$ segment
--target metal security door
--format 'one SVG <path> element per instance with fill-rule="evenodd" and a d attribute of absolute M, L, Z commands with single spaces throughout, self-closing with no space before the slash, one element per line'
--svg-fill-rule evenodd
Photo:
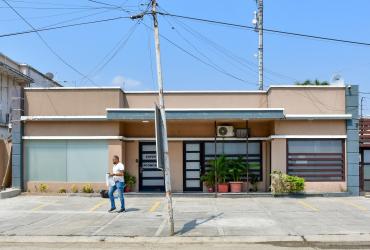
<path fill-rule="evenodd" d="M 164 191 L 164 176 L 163 171 L 157 168 L 156 156 L 156 146 L 154 142 L 141 142 L 139 145 L 139 155 L 140 153 L 139 162 L 139 191 L 155 192 L 156 191 Z"/>
<path fill-rule="evenodd" d="M 202 191 L 202 187 L 200 178 L 202 170 L 201 164 L 201 160 L 202 144 L 199 142 L 185 142 L 184 145 L 184 165 L 183 169 L 184 169 L 183 173 L 184 179 L 183 181 L 184 191 Z"/>

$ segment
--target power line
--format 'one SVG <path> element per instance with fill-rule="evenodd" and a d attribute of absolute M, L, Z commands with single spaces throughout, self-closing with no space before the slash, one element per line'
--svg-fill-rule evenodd
<path fill-rule="evenodd" d="M 303 37 L 308 38 L 338 42 L 351 44 L 367 46 L 370 46 L 370 43 L 366 42 L 362 42 L 349 40 L 340 39 L 336 38 L 319 36 L 306 34 L 291 32 L 284 31 L 280 30 L 270 29 L 263 28 L 262 30 L 264 31 L 286 35 Z M 255 31 L 256 29 L 255 27 L 251 26 L 232 23 L 225 22 L 221 21 L 207 19 L 192 17 L 161 12 L 157 12 L 158 14 L 163 15 L 175 17 L 185 19 L 204 22 L 216 24 L 219 24 L 227 26 L 235 27 L 249 29 Z"/>
<path fill-rule="evenodd" d="M 96 75 L 104 69 L 113 59 L 118 53 L 121 49 L 122 50 L 136 30 L 137 27 L 140 22 L 138 20 L 129 30 L 116 44 L 102 59 L 102 60 L 86 75 L 91 77 Z M 87 78 L 85 78 L 85 77 L 80 80 L 82 81 Z"/>
<path fill-rule="evenodd" d="M 112 9 L 113 7 L 78 7 L 40 7 L 20 6 L 16 6 L 15 8 L 19 9 L 23 9 L 40 10 L 60 10 L 77 9 Z M 4 6 L 0 6 L 0 9 L 8 9 L 11 7 Z"/>
<path fill-rule="evenodd" d="M 199 49 L 184 36 L 177 30 L 169 20 L 165 19 L 168 23 L 170 25 L 180 38 L 181 38 L 191 47 L 200 55 L 206 60 L 208 61 L 208 63 L 212 65 L 216 68 L 217 68 L 222 71 L 223 70 L 221 66 L 217 65 L 213 60 Z"/>
<path fill-rule="evenodd" d="M 32 33 L 36 33 L 40 32 L 45 31 L 60 29 L 64 28 L 73 27 L 91 24 L 101 23 L 106 22 L 123 19 L 129 19 L 132 17 L 128 16 L 121 16 L 117 17 L 97 20 L 92 21 L 77 23 L 66 25 L 59 26 L 47 28 L 41 28 L 18 32 L 3 34 L 0 35 L 0 38 L 4 37 L 8 37 L 26 34 Z"/>
<path fill-rule="evenodd" d="M 34 16 L 26 17 L 24 17 L 28 19 L 26 20 L 35 19 L 41 19 L 55 17 L 59 16 L 70 15 L 90 11 L 92 10 L 87 9 L 85 10 L 80 10 L 69 12 L 60 13 L 51 15 L 38 16 Z M 0 19 L 0 22 L 4 22 L 19 21 L 19 18 L 13 18 L 9 19 Z"/>
<path fill-rule="evenodd" d="M 131 12 L 127 10 L 122 8 L 121 6 L 116 5 L 103 2 L 94 0 L 87 0 L 87 1 L 103 5 L 112 7 L 123 10 L 125 12 L 129 13 Z"/>
<path fill-rule="evenodd" d="M 36 31 L 37 36 L 38 36 L 45 46 L 49 49 L 51 53 L 55 56 L 64 64 L 75 72 L 84 77 L 86 76 L 69 63 L 56 52 L 46 41 L 40 34 Z M 34 30 L 36 30 L 35 27 L 30 23 L 14 8 L 6 1 L 8 0 L 3 0 L 3 2 L 11 8 L 24 22 Z M 95 85 L 97 85 L 94 81 L 86 77 L 89 81 Z"/>
<path fill-rule="evenodd" d="M 193 54 L 172 41 L 164 35 L 160 34 L 160 36 L 172 45 L 178 49 L 192 57 L 198 61 L 206 65 L 223 74 L 230 77 L 242 82 L 249 84 L 255 85 L 255 84 L 245 80 L 228 72 L 221 68 L 221 69 L 218 68 L 204 60 Z M 147 25 L 143 22 L 143 26 L 144 25 L 150 29 L 153 30 L 152 28 Z"/>
<path fill-rule="evenodd" d="M 219 54 L 227 59 L 232 63 L 238 68 L 243 70 L 247 69 L 256 74 L 258 74 L 258 69 L 257 71 L 258 64 L 254 62 L 248 60 L 236 54 L 204 35 L 178 19 L 172 17 L 172 19 L 182 27 L 186 31 L 197 39 L 204 42 L 212 48 Z M 298 81 L 298 80 L 292 77 L 284 75 L 280 73 L 275 72 L 265 67 L 264 68 L 265 72 L 271 75 L 274 75 L 283 78 L 291 80 Z M 264 77 L 272 82 L 276 81 L 275 80 L 265 75 Z M 169 13 L 161 7 L 158 8 L 163 11 Z M 168 22 L 167 19 L 164 20 Z"/>

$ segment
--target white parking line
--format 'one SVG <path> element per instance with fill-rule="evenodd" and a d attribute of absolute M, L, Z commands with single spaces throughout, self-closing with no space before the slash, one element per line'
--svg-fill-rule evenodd
<path fill-rule="evenodd" d="M 117 215 L 106 224 L 101 227 L 92 234 L 94 236 L 101 232 L 103 230 L 110 226 L 113 222 L 117 220 L 123 213 L 118 213 Z"/>
<path fill-rule="evenodd" d="M 166 219 L 168 218 L 164 219 L 160 225 L 155 233 L 155 236 L 160 236 L 164 228 L 167 223 L 168 219 Z"/>

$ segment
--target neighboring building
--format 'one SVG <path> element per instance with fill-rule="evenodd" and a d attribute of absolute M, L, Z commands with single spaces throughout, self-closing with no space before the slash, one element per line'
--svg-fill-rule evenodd
<path fill-rule="evenodd" d="M 359 128 L 360 136 L 360 169 L 360 191 L 365 192 L 370 192 L 370 117 L 365 117 L 367 118 L 361 118 L 360 121 L 360 130 Z"/>
<path fill-rule="evenodd" d="M 32 67 L 28 65 L 24 64 L 20 64 L 11 59 L 3 54 L 0 53 L 0 139 L 6 139 L 9 135 L 9 126 L 11 110 L 11 103 L 15 88 L 20 86 L 25 87 L 56 87 L 61 85 L 58 83 L 51 78 L 50 79 L 51 75 L 46 75 L 41 73 Z"/>
<path fill-rule="evenodd" d="M 255 167 L 251 171 L 258 179 L 258 191 L 269 191 L 271 170 L 280 170 L 289 174 L 301 176 L 306 179 L 306 190 L 314 192 L 349 192 L 354 195 L 359 195 L 358 89 L 358 86 L 271 86 L 267 91 L 171 91 L 165 92 L 165 101 L 168 126 L 169 148 L 173 192 L 206 191 L 200 180 L 200 175 L 206 171 L 208 162 L 217 155 L 224 154 L 230 157 L 248 157 L 249 162 L 253 162 Z M 164 187 L 163 173 L 156 168 L 156 155 L 154 121 L 154 104 L 157 100 L 157 92 L 124 92 L 119 88 L 26 88 L 24 93 L 25 103 L 23 120 L 23 167 L 20 171 L 23 181 L 24 190 L 33 190 L 41 183 L 47 183 L 50 190 L 57 190 L 62 187 L 70 188 L 74 183 L 80 187 L 84 184 L 91 183 L 96 189 L 105 188 L 105 174 L 111 167 L 111 157 L 116 154 L 121 158 L 129 173 L 137 177 L 137 181 L 134 191 L 162 191 Z M 217 136 L 218 126 L 227 126 L 222 130 L 231 136 Z M 246 126 L 249 131 L 248 141 L 244 138 Z M 237 131 L 235 136 L 232 132 L 233 127 Z"/>

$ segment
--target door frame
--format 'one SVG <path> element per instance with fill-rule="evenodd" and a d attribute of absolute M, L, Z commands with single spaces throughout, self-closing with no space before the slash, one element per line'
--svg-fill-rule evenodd
<path fill-rule="evenodd" d="M 370 181 L 370 179 L 365 179 L 364 175 L 365 167 L 365 166 L 369 166 L 370 168 L 370 162 L 364 162 L 364 151 L 370 151 L 370 148 L 361 148 L 360 152 L 361 158 L 361 160 L 359 164 L 360 166 L 359 165 L 360 174 L 359 172 L 360 178 L 360 191 L 369 192 L 370 190 L 365 190 L 365 180 L 368 181 Z"/>
<path fill-rule="evenodd" d="M 202 192 L 203 190 L 203 185 L 201 179 L 200 180 L 201 177 L 204 173 L 203 158 L 204 160 L 204 151 L 203 142 L 201 141 L 184 141 L 183 144 L 183 192 Z M 200 162 L 200 171 L 199 169 L 200 175 L 199 181 L 200 183 L 199 188 L 187 188 L 186 185 L 186 179 L 187 181 L 186 174 L 186 164 L 187 160 L 186 159 L 186 155 L 187 151 L 186 150 L 186 145 L 188 144 L 199 144 L 199 151 L 188 151 L 191 153 L 200 153 L 199 164 Z M 191 162 L 191 160 L 188 161 Z M 188 179 L 191 180 L 193 179 Z"/>
<path fill-rule="evenodd" d="M 143 179 L 142 172 L 142 164 L 144 160 L 142 158 L 142 152 L 143 154 L 142 146 L 147 145 L 155 145 L 155 142 L 150 142 L 144 141 L 146 142 L 140 142 L 139 140 L 139 164 L 138 168 L 139 184 L 139 192 L 163 192 L 165 191 L 164 180 L 165 177 L 163 177 L 163 186 L 147 186 L 151 188 L 149 189 L 144 189 L 142 183 Z M 151 177 L 147 177 L 145 178 L 152 179 L 158 179 L 160 178 Z M 149 152 L 155 152 L 153 151 L 146 151 Z M 161 171 L 159 168 L 158 171 Z M 156 156 L 157 154 L 155 150 Z"/>

